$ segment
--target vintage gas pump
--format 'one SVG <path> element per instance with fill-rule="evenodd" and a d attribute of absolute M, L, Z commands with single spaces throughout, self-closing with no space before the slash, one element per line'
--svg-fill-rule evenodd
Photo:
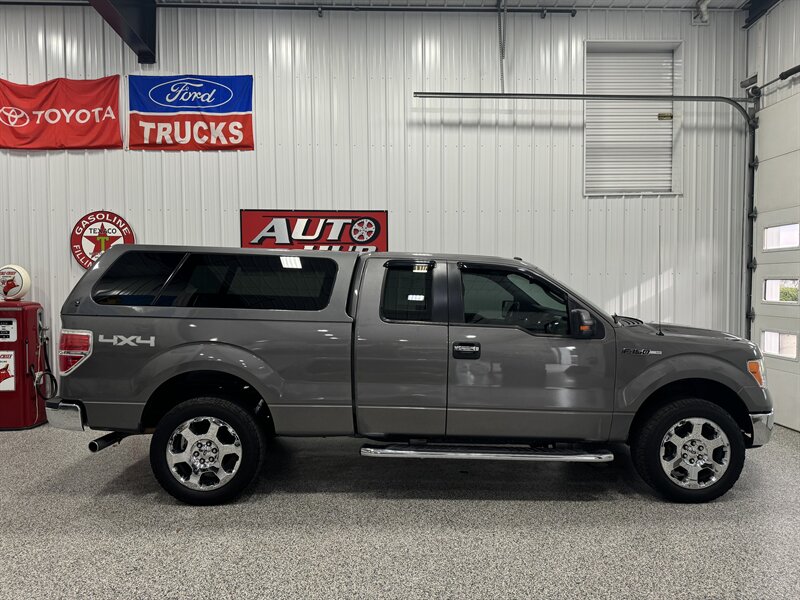
<path fill-rule="evenodd" d="M 46 422 L 44 400 L 56 393 L 56 381 L 50 369 L 47 329 L 43 323 L 43 309 L 39 303 L 21 301 L 30 288 L 30 277 L 24 269 L 15 265 L 8 265 L 0 268 L 0 429 L 20 429 L 34 427 Z"/>

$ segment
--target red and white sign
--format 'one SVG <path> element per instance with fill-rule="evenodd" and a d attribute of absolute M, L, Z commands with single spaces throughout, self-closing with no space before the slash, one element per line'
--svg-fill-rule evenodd
<path fill-rule="evenodd" d="M 15 355 L 14 351 L 4 351 L 0 351 L 0 391 L 15 391 Z"/>
<path fill-rule="evenodd" d="M 71 233 L 70 246 L 74 258 L 85 269 L 89 269 L 104 251 L 117 244 L 131 244 L 135 243 L 134 233 L 129 224 L 120 216 L 112 212 L 100 210 L 90 213 L 81 218 L 75 225 Z"/>
<path fill-rule="evenodd" d="M 27 271 L 18 265 L 10 264 L 0 267 L 0 300 L 20 300 L 26 295 L 30 288 L 31 284 L 31 278 Z"/>
<path fill-rule="evenodd" d="M 241 248 L 301 249 L 330 250 L 362 252 L 388 250 L 388 211 L 320 211 L 242 210 L 240 214 L 241 228 Z"/>
<path fill-rule="evenodd" d="M 122 141 L 118 116 L 119 106 L 119 75 L 94 80 L 77 80 L 61 78 L 34 85 L 15 84 L 0 78 L 0 148 L 35 150 L 60 149 L 89 149 L 122 148 Z"/>

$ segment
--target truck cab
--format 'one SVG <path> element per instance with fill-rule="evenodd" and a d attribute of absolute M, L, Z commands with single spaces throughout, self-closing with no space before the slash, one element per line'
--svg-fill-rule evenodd
<path fill-rule="evenodd" d="M 370 439 L 361 455 L 379 457 L 606 462 L 615 458 L 607 443 L 629 443 L 637 471 L 662 494 L 677 501 L 706 501 L 725 493 L 740 475 L 746 448 L 765 444 L 772 428 L 772 409 L 759 349 L 750 342 L 726 333 L 611 316 L 531 264 L 518 259 L 443 254 L 300 252 L 158 246 L 112 247 L 79 282 L 64 304 L 59 358 L 62 396 L 47 403 L 48 417 L 56 426 L 111 430 L 92 444 L 99 450 L 131 434 L 152 433 L 151 462 L 156 477 L 169 492 L 186 502 L 208 504 L 232 499 L 258 475 L 268 436 L 356 436 Z"/>

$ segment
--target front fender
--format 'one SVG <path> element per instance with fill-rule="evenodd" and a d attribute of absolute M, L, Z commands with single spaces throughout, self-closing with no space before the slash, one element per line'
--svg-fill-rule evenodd
<path fill-rule="evenodd" d="M 750 411 L 758 410 L 758 406 L 752 406 L 751 395 L 742 393 L 745 387 L 752 387 L 752 382 L 745 370 L 737 368 L 729 362 L 707 354 L 690 353 L 665 358 L 656 362 L 618 389 L 615 402 L 615 412 L 624 413 L 635 413 L 648 397 L 659 388 L 676 381 L 688 379 L 704 379 L 714 381 L 726 386 L 739 396 L 747 404 Z"/>

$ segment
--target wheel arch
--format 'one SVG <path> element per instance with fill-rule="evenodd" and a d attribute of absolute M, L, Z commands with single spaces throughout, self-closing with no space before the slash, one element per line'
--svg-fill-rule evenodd
<path fill-rule="evenodd" d="M 672 401 L 683 398 L 699 398 L 715 404 L 730 414 L 738 424 L 745 436 L 745 442 L 749 445 L 752 441 L 752 423 L 749 417 L 749 411 L 743 399 L 731 388 L 725 384 L 713 379 L 693 377 L 675 380 L 665 384 L 655 390 L 641 403 L 636 412 L 629 428 L 627 441 L 630 442 L 631 437 L 654 412 L 659 408 Z"/>
<path fill-rule="evenodd" d="M 151 432 L 167 412 L 182 402 L 200 396 L 212 396 L 226 399 L 242 407 L 255 416 L 269 434 L 274 434 L 274 426 L 267 400 L 254 384 L 245 377 L 225 371 L 205 368 L 189 370 L 176 374 L 159 384 L 151 393 L 143 409 L 140 420 L 140 431 Z"/>

